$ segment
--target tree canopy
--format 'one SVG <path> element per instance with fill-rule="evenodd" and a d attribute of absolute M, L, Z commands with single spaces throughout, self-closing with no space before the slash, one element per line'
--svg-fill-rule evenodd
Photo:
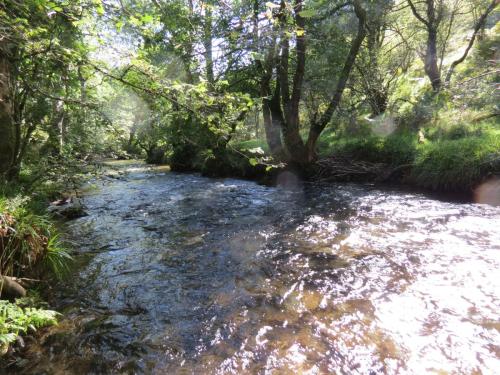
<path fill-rule="evenodd" d="M 464 67 L 468 75 L 481 77 L 474 81 L 485 97 L 495 78 L 490 60 L 494 59 L 495 34 L 489 32 L 498 17 L 497 1 L 429 0 L 338 1 L 302 0 L 268 2 L 256 0 L 219 1 L 207 0 L 52 0 L 6 0 L 0 6 L 0 173 L 9 178 L 16 178 L 23 164 L 31 158 L 72 156 L 78 158 L 107 153 L 145 154 L 148 160 L 162 159 L 181 169 L 192 169 L 210 159 L 223 159 L 234 142 L 265 136 L 266 147 L 274 161 L 306 166 L 318 159 L 318 144 L 326 128 L 335 131 L 356 118 L 376 119 L 387 116 L 400 127 L 419 129 L 419 113 L 431 103 L 448 101 L 448 106 L 461 106 L 462 87 L 454 75 L 465 77 L 459 68 Z M 482 108 L 495 106 L 485 99 Z M 471 54 L 478 42 L 481 48 Z"/>

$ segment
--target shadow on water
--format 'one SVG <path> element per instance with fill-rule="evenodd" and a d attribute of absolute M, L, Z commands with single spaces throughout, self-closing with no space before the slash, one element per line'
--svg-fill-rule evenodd
<path fill-rule="evenodd" d="M 283 179 L 285 185 L 274 189 L 245 181 L 208 179 L 195 175 L 150 171 L 144 166 L 121 166 L 129 172 L 120 179 L 109 180 L 84 198 L 90 214 L 67 225 L 68 237 L 74 242 L 80 271 L 60 286 L 58 293 L 59 309 L 66 314 L 62 323 L 45 334 L 39 345 L 32 348 L 23 367 L 14 370 L 19 373 L 36 374 L 149 373 L 157 374 L 328 373 L 362 374 L 441 373 L 494 373 L 500 364 L 499 280 L 495 275 L 500 264 L 500 210 L 492 207 L 441 202 L 413 193 L 386 191 L 355 185 L 304 186 L 292 178 Z"/>

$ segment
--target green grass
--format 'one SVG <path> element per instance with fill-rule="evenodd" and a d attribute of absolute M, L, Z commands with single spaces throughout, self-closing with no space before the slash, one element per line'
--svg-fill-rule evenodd
<path fill-rule="evenodd" d="M 333 155 L 371 162 L 384 163 L 394 166 L 408 164 L 412 165 L 409 181 L 413 184 L 428 189 L 443 191 L 469 191 L 489 176 L 500 174 L 500 131 L 490 127 L 479 129 L 475 127 L 465 128 L 456 125 L 445 130 L 434 130 L 431 137 L 419 145 L 417 133 L 410 133 L 394 134 L 386 138 L 373 136 L 362 138 L 350 138 L 330 139 L 330 143 L 322 151 L 322 155 Z"/>
<path fill-rule="evenodd" d="M 484 134 L 457 139 L 447 139 L 428 142 L 420 146 L 414 164 L 411 177 L 417 185 L 435 190 L 460 191 L 469 191 L 487 176 L 500 173 L 500 134 L 496 132 L 488 132 Z"/>
<path fill-rule="evenodd" d="M 414 160 L 417 149 L 417 136 L 412 133 L 401 133 L 391 135 L 387 137 L 370 136 L 364 137 L 335 138 L 330 136 L 326 143 L 324 140 L 319 144 L 320 156 L 330 156 L 332 155 L 357 160 L 361 160 L 379 163 L 385 163 L 393 165 L 398 165 L 410 163 Z"/>

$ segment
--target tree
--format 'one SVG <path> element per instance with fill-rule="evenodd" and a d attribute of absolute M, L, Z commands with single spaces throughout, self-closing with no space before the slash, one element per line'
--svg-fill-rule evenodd
<path fill-rule="evenodd" d="M 397 31 L 397 23 L 393 18 L 394 0 L 369 4 L 368 8 L 366 47 L 362 49 L 356 63 L 356 73 L 354 86 L 359 89 L 360 95 L 364 96 L 371 110 L 371 116 L 375 117 L 386 112 L 389 102 L 389 97 L 402 73 L 407 70 L 411 63 L 414 49 L 408 47 L 406 42 Z"/>
<path fill-rule="evenodd" d="M 482 2 L 473 1 L 463 5 L 460 0 L 454 0 L 449 12 L 449 4 L 444 0 L 424 0 L 417 3 L 412 0 L 407 0 L 412 13 L 418 21 L 424 25 L 426 32 L 426 47 L 424 57 L 424 69 L 431 82 L 433 90 L 437 93 L 442 87 L 441 68 L 445 53 L 449 36 L 456 21 L 456 15 L 467 13 L 462 10 L 465 6 L 474 8 Z M 497 0 L 492 1 L 476 22 L 472 36 L 463 55 L 452 63 L 447 73 L 445 81 L 449 82 L 456 66 L 465 60 L 475 40 L 477 34 L 484 24 L 488 15 L 493 11 L 498 4 Z M 439 52 L 438 43 L 440 30 L 444 21 L 448 21 L 447 30 Z"/>
<path fill-rule="evenodd" d="M 12 94 L 12 77 L 11 79 L 12 65 L 11 61 L 12 55 L 12 51 L 11 42 L 5 37 L 0 38 L 0 178 L 8 175 L 14 159 L 15 145 L 15 129 L 13 121 Z"/>
<path fill-rule="evenodd" d="M 488 16 L 496 7 L 500 2 L 497 0 L 492 0 L 491 2 L 484 12 L 480 16 L 474 26 L 473 33 L 465 49 L 463 54 L 457 59 L 452 62 L 450 66 L 446 75 L 445 82 L 446 86 L 450 84 L 451 78 L 454 72 L 456 67 L 464 61 L 467 57 L 475 41 L 478 34 L 485 24 Z"/>

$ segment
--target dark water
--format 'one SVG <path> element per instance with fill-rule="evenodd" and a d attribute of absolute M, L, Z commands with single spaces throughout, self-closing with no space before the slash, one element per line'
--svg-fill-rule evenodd
<path fill-rule="evenodd" d="M 245 181 L 208 179 L 194 175 L 159 172 L 128 166 L 129 175 L 119 180 L 109 180 L 85 196 L 90 215 L 68 224 L 69 237 L 74 241 L 81 270 L 60 289 L 59 306 L 66 318 L 43 337 L 41 346 L 33 347 L 22 372 L 37 374 L 103 374 L 107 373 L 204 374 L 500 374 L 500 256 L 500 209 L 486 206 L 440 202 L 417 195 L 353 185 L 305 186 L 288 177 L 286 187 L 272 188 Z"/>

